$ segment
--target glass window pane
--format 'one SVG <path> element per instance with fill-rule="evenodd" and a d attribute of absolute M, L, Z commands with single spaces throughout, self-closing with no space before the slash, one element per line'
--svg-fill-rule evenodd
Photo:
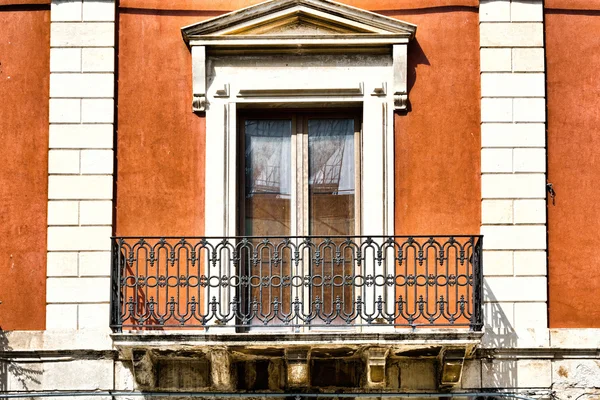
<path fill-rule="evenodd" d="M 245 236 L 291 236 L 291 142 L 292 120 L 245 120 L 245 195 L 244 199 L 245 215 Z M 290 253 L 284 251 L 278 256 L 284 259 L 279 263 L 273 263 L 273 251 L 280 239 L 273 239 L 267 245 L 259 239 L 252 241 L 257 255 L 247 249 L 241 254 L 248 280 L 254 285 L 241 290 L 240 296 L 244 301 L 240 310 L 253 324 L 281 323 L 281 318 L 291 313 L 291 287 L 256 286 L 256 282 L 262 282 L 266 279 L 280 280 L 291 274 L 291 264 L 285 261 Z M 279 307 L 275 308 L 276 302 L 280 302 Z"/>
<path fill-rule="evenodd" d="M 309 165 L 309 227 L 311 235 L 353 235 L 355 223 L 355 160 L 354 137 L 354 119 L 311 119 L 308 121 Z"/>
<path fill-rule="evenodd" d="M 309 163 L 309 224 L 310 234 L 318 236 L 341 235 L 353 235 L 355 231 L 355 174 L 354 119 L 312 119 L 308 121 Z M 345 324 L 344 320 L 352 314 L 355 295 L 353 288 L 347 285 L 338 285 L 347 278 L 354 275 L 352 259 L 340 259 L 336 256 L 335 249 L 339 242 L 334 239 L 335 245 L 319 246 L 320 257 L 311 264 L 311 276 L 321 277 L 320 283 L 311 288 L 311 303 L 320 305 L 321 317 L 334 316 L 333 325 Z M 337 312 L 342 313 L 336 318 Z"/>
<path fill-rule="evenodd" d="M 292 120 L 245 120 L 245 235 L 259 236 L 280 235 L 291 235 L 291 143 Z"/>

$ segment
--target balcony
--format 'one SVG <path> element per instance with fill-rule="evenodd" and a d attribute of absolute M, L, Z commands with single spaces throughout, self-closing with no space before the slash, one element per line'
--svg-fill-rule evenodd
<path fill-rule="evenodd" d="M 221 330 L 238 333 L 256 332 L 262 329 L 293 333 L 320 331 L 390 332 L 390 328 L 418 328 L 463 327 L 477 332 L 482 328 L 481 294 L 482 290 L 481 236 L 468 236 L 308 237 L 227 237 L 223 238 L 117 237 L 113 239 L 112 302 L 111 327 L 115 332 L 149 330 L 200 330 L 204 332 Z"/>
<path fill-rule="evenodd" d="M 295 388 L 322 390 L 362 387 L 366 390 L 393 389 L 398 368 L 424 368 L 419 376 L 430 377 L 435 388 L 459 384 L 464 359 L 472 356 L 482 334 L 482 236 L 348 236 L 342 237 L 114 237 L 112 247 L 113 265 L 112 274 L 111 325 L 114 343 L 124 359 L 133 362 L 139 386 L 149 391 L 172 387 L 168 371 L 181 371 L 190 367 L 191 386 L 176 385 L 179 390 L 289 390 Z M 247 376 L 266 376 L 268 383 L 247 382 Z M 324 380 L 321 371 L 340 371 Z"/>

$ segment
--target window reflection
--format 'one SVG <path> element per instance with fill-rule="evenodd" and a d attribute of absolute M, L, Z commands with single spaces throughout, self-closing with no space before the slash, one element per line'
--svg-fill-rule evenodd
<path fill-rule="evenodd" d="M 309 119 L 308 125 L 309 189 L 309 215 L 310 235 L 354 235 L 355 173 L 354 119 Z"/>
<path fill-rule="evenodd" d="M 309 235 L 324 237 L 336 235 L 351 236 L 355 235 L 356 205 L 356 175 L 355 118 L 307 118 L 301 114 L 296 114 L 296 126 L 288 119 L 250 119 L 244 121 L 245 158 L 244 163 L 244 235 L 260 237 L 268 236 Z M 308 263 L 293 265 L 287 261 L 291 255 L 275 254 L 257 238 L 253 240 L 257 255 L 242 254 L 242 264 L 253 286 L 246 288 L 241 295 L 246 300 L 242 307 L 247 311 L 254 309 L 261 321 L 267 319 L 277 311 L 277 319 L 290 314 L 293 296 L 310 296 L 310 307 L 319 307 L 326 315 L 334 315 L 337 311 L 351 315 L 356 294 L 353 287 L 339 283 L 354 275 L 351 251 L 347 250 L 342 261 L 335 253 L 335 243 L 308 252 L 319 251 L 319 255 L 307 254 Z M 317 282 L 300 294 L 291 285 L 265 286 L 258 284 L 267 281 L 283 282 L 285 276 L 309 274 Z M 292 186 L 298 189 L 296 197 L 292 199 Z M 303 131 L 295 137 L 291 136 L 293 131 Z M 296 145 L 292 155 L 292 137 Z M 335 319 L 334 324 L 341 323 L 343 319 Z M 292 176 L 296 176 L 297 182 L 292 182 Z M 292 224 L 292 215 L 298 219 Z M 298 169 L 292 172 L 292 164 Z M 292 232 L 293 224 L 297 229 Z M 298 212 L 292 213 L 292 207 Z M 293 158 L 299 162 L 292 163 Z"/>
<path fill-rule="evenodd" d="M 291 139 L 292 125 L 291 120 L 245 120 L 245 234 L 255 236 L 280 235 L 291 235 L 290 215 L 291 187 Z"/>

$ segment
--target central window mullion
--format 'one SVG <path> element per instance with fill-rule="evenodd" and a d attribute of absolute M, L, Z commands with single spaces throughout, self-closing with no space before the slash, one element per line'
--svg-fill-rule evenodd
<path fill-rule="evenodd" d="M 300 188 L 301 198 L 300 206 L 301 224 L 300 223 L 301 231 L 297 233 L 303 236 L 309 234 L 309 207 L 308 184 L 309 170 L 308 147 L 308 142 L 307 121 L 306 117 L 302 115 L 297 115 L 297 135 L 301 143 L 298 150 L 298 158 L 301 164 L 300 172 L 301 174 L 298 184 Z M 302 290 L 303 306 L 304 315 L 309 315 L 312 309 L 311 298 L 311 290 L 309 286 L 305 286 Z M 309 248 L 305 247 L 303 256 L 302 273 L 303 276 L 310 276 L 311 272 L 311 254 Z"/>
<path fill-rule="evenodd" d="M 299 131 L 299 135 L 302 141 L 302 145 L 300 158 L 302 161 L 302 179 L 301 183 L 302 187 L 302 230 L 301 235 L 309 235 L 309 195 L 308 191 L 309 167 L 308 140 L 307 118 L 304 116 L 300 116 L 298 125 Z"/>
<path fill-rule="evenodd" d="M 306 184 L 307 180 L 305 151 L 306 143 L 306 138 L 303 132 L 303 120 L 302 116 L 296 114 L 292 116 L 292 178 L 294 182 L 292 196 L 292 235 L 299 236 L 305 235 L 305 228 L 307 216 L 306 207 Z M 309 290 L 301 285 L 300 287 L 294 287 L 293 298 L 297 298 L 302 302 L 303 306 L 302 312 L 306 314 L 310 312 L 310 306 L 306 301 L 309 297 Z M 301 256 L 301 262 L 294 266 L 293 276 L 307 276 L 309 269 L 309 263 L 306 262 L 308 255 L 306 251 Z M 299 246 L 303 239 L 294 239 L 295 245 Z"/>
<path fill-rule="evenodd" d="M 302 223 L 302 189 L 299 185 L 302 174 L 298 167 L 302 165 L 299 156 L 299 149 L 303 146 L 297 133 L 297 119 L 294 115 L 292 119 L 291 155 L 291 177 L 292 181 L 291 190 L 291 216 L 291 227 L 290 236 L 300 235 Z"/>

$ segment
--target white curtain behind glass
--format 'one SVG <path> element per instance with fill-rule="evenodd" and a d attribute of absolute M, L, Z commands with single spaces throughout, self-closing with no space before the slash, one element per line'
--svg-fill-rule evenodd
<path fill-rule="evenodd" d="M 247 120 L 245 125 L 246 141 L 245 149 L 246 165 L 246 195 L 251 196 L 256 193 L 276 193 L 284 197 L 289 198 L 291 194 L 291 120 Z"/>
<path fill-rule="evenodd" d="M 317 191 L 320 186 L 325 190 L 343 194 L 347 192 L 354 193 L 355 185 L 354 134 L 354 119 L 312 119 L 308 121 L 309 145 L 309 161 L 310 165 L 309 176 L 309 182 Z"/>

